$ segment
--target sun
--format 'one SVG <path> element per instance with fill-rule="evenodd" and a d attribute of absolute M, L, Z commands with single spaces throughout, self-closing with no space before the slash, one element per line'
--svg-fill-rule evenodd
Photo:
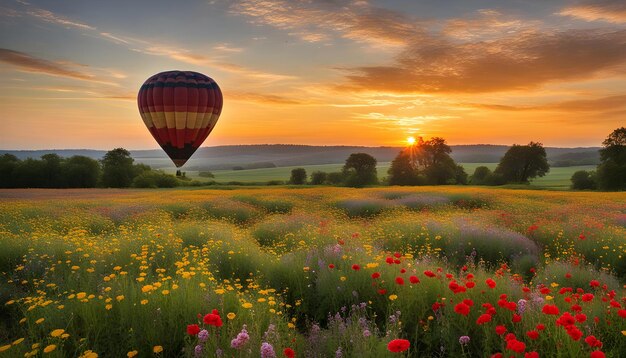
<path fill-rule="evenodd" d="M 416 139 L 412 136 L 411 136 L 407 138 L 406 141 L 409 145 L 412 145 L 416 143 Z"/>

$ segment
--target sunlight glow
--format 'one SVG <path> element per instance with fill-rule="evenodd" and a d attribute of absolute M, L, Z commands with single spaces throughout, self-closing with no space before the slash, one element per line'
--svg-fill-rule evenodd
<path fill-rule="evenodd" d="M 406 139 L 406 140 L 409 145 L 412 145 L 416 143 L 416 139 L 412 136 L 411 136 Z"/>

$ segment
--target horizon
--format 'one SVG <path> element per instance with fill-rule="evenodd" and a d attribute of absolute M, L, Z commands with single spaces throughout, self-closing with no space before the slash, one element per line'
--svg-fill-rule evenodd
<path fill-rule="evenodd" d="M 356 145 L 335 144 L 323 145 L 297 144 L 281 143 L 260 143 L 256 144 L 229 144 L 209 146 L 201 146 L 197 150 L 222 147 L 245 146 L 295 146 L 318 147 L 351 147 L 374 148 L 402 148 L 407 146 L 405 145 L 382 145 L 378 146 Z M 108 151 L 116 148 L 52 148 L 30 149 L 10 149 L 0 148 L 0 152 L 5 151 L 86 151 Z M 447 144 L 451 147 L 460 146 L 499 146 L 510 147 L 514 145 L 526 145 L 523 143 L 515 143 L 510 145 L 502 144 L 488 144 L 484 143 L 474 144 Z M 548 146 L 544 145 L 545 148 L 572 149 L 581 149 L 602 148 L 602 146 L 579 146 L 575 147 L 557 146 Z M 152 148 L 139 149 L 131 148 L 123 148 L 129 151 L 142 151 L 163 150 L 159 147 Z"/>
<path fill-rule="evenodd" d="M 619 0 L 528 2 L 505 3 L 495 0 L 451 1 L 443 4 L 430 1 L 320 0 L 311 1 L 259 0 L 207 0 L 173 4 L 167 1 L 105 2 L 72 0 L 64 2 L 9 0 L 0 5 L 0 69 L 5 83 L 0 89 L 1 126 L 0 142 L 11 150 L 51 150 L 55 148 L 132 148 L 136 150 L 159 149 L 138 113 L 136 95 L 143 82 L 155 73 L 172 69 L 198 71 L 216 80 L 225 96 L 222 115 L 203 147 L 230 145 L 260 145 L 273 142 L 292 143 L 296 145 L 390 147 L 402 146 L 409 136 L 444 137 L 450 145 L 481 145 L 477 143 L 508 146 L 536 141 L 547 147 L 580 148 L 599 146 L 609 133 L 623 125 L 626 109 L 626 6 Z"/>

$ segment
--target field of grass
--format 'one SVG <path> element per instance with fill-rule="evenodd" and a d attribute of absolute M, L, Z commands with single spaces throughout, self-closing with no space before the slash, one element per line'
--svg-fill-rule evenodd
<path fill-rule="evenodd" d="M 218 357 L 393 357 L 621 357 L 626 350 L 626 193 L 561 192 L 448 186 L 440 187 L 351 189 L 347 188 L 246 188 L 230 190 L 0 190 L 0 357 Z"/>
<path fill-rule="evenodd" d="M 290 177 L 292 169 L 299 168 L 297 165 L 292 167 L 286 167 L 255 169 L 241 170 L 217 170 L 212 172 L 215 176 L 214 180 L 218 182 L 227 182 L 236 181 L 246 183 L 254 182 L 263 183 L 274 180 L 284 181 L 288 181 Z M 532 180 L 531 187 L 536 188 L 560 190 L 569 189 L 571 184 L 570 179 L 573 173 L 580 170 L 595 170 L 595 166 L 575 166 L 571 167 L 558 167 L 552 168 L 546 176 Z M 299 167 L 305 168 L 309 176 L 315 171 L 334 172 L 341 171 L 343 164 L 326 164 L 324 165 L 308 165 Z M 469 175 L 473 174 L 474 170 L 479 166 L 486 166 L 492 170 L 496 169 L 497 163 L 461 163 Z M 383 162 L 378 164 L 377 169 L 379 178 L 385 177 L 390 166 L 390 162 Z M 198 172 L 190 171 L 186 174 L 193 179 L 206 180 L 207 179 L 198 177 Z"/>

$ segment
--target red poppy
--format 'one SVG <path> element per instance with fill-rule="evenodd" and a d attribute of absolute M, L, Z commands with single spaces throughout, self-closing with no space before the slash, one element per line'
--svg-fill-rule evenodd
<path fill-rule="evenodd" d="M 401 277 L 396 277 L 395 281 L 396 283 L 396 284 L 400 285 L 404 285 L 404 279 Z"/>
<path fill-rule="evenodd" d="M 403 274 L 406 273 L 406 269 L 403 268 L 399 271 Z"/>
<path fill-rule="evenodd" d="M 360 266 L 357 264 L 353 264 L 352 267 L 352 269 L 356 271 L 360 270 Z"/>
<path fill-rule="evenodd" d="M 329 270 L 330 269 L 334 269 L 335 267 L 335 265 L 331 263 L 331 264 L 328 265 Z"/>
<path fill-rule="evenodd" d="M 581 296 L 583 302 L 589 302 L 593 300 L 594 296 L 594 295 L 590 293 L 586 293 Z"/>
<path fill-rule="evenodd" d="M 599 287 L 600 285 L 599 281 L 595 280 L 591 280 L 590 282 L 590 286 L 593 287 Z"/>
<path fill-rule="evenodd" d="M 565 327 L 568 335 L 575 341 L 578 341 L 583 335 L 582 330 L 581 332 L 579 328 L 574 325 L 570 325 Z"/>
<path fill-rule="evenodd" d="M 529 352 L 525 353 L 524 358 L 539 358 L 539 354 L 537 352 L 533 351 L 531 352 Z"/>
<path fill-rule="evenodd" d="M 387 292 L 387 290 L 385 289 L 379 289 L 378 292 L 380 295 L 385 295 Z"/>
<path fill-rule="evenodd" d="M 465 299 L 464 298 L 463 303 L 471 307 L 472 305 L 473 307 L 474 303 L 471 299 Z"/>
<path fill-rule="evenodd" d="M 203 321 L 205 324 L 210 325 L 217 327 L 221 327 L 223 324 L 221 317 L 217 314 L 213 313 L 211 313 L 204 316 Z M 214 310 L 215 313 L 218 310 Z"/>
<path fill-rule="evenodd" d="M 581 323 L 586 321 L 587 320 L 587 316 L 584 314 L 580 313 L 575 315 L 575 318 L 577 322 L 581 322 Z"/>
<path fill-rule="evenodd" d="M 471 281 L 467 281 L 465 285 L 466 287 L 471 289 L 471 288 L 475 287 L 475 282 Z"/>
<path fill-rule="evenodd" d="M 502 353 L 496 353 L 492 355 L 491 358 L 503 358 L 503 357 Z"/>
<path fill-rule="evenodd" d="M 198 334 L 200 331 L 200 327 L 196 324 L 192 324 L 187 326 L 187 334 L 190 335 L 194 336 Z"/>
<path fill-rule="evenodd" d="M 431 278 L 436 276 L 435 273 L 431 272 L 433 271 L 427 270 L 423 272 L 425 276 L 430 277 L 431 277 Z"/>
<path fill-rule="evenodd" d="M 525 351 L 526 346 L 524 342 L 519 341 L 516 339 L 512 339 L 508 341 L 507 340 L 507 344 L 506 349 L 514 351 L 518 353 L 521 353 Z"/>
<path fill-rule="evenodd" d="M 526 332 L 527 335 L 530 339 L 535 340 L 539 338 L 539 333 L 537 331 L 533 330 Z"/>
<path fill-rule="evenodd" d="M 410 276 L 410 278 L 409 279 L 412 284 L 416 284 L 421 282 L 420 281 L 418 277 L 416 276 Z"/>
<path fill-rule="evenodd" d="M 476 322 L 479 325 L 481 325 L 485 323 L 490 322 L 492 318 L 491 315 L 487 314 L 481 314 L 483 315 L 479 316 Z"/>
<path fill-rule="evenodd" d="M 403 255 L 401 253 L 397 252 L 395 252 L 394 255 L 396 258 L 399 258 Z"/>
<path fill-rule="evenodd" d="M 605 354 L 601 351 L 597 350 L 592 352 L 591 351 L 590 358 L 606 358 Z"/>
<path fill-rule="evenodd" d="M 466 316 L 470 313 L 470 307 L 464 303 L 460 303 L 455 306 L 454 311 L 459 314 Z"/>
<path fill-rule="evenodd" d="M 392 264 L 394 263 L 394 259 L 391 257 L 387 257 L 386 259 L 386 263 L 391 265 Z"/>
<path fill-rule="evenodd" d="M 503 335 L 507 331 L 506 327 L 502 325 L 498 325 L 497 327 L 496 325 L 495 332 L 499 335 Z"/>
<path fill-rule="evenodd" d="M 626 320 L 626 309 L 622 309 L 618 311 L 618 315 L 622 318 L 625 318 Z"/>
<path fill-rule="evenodd" d="M 496 287 L 496 283 L 493 279 L 489 278 L 485 281 L 488 286 L 493 289 L 494 288 Z"/>
<path fill-rule="evenodd" d="M 513 323 L 517 323 L 521 321 L 522 319 L 521 315 L 515 314 L 513 314 L 512 321 Z"/>
<path fill-rule="evenodd" d="M 570 273 L 566 273 L 565 278 L 570 279 L 572 276 Z"/>
<path fill-rule="evenodd" d="M 374 272 L 374 274 L 373 272 L 371 276 L 372 278 L 373 279 L 378 279 L 380 277 L 380 273 L 376 272 Z"/>
<path fill-rule="evenodd" d="M 545 325 L 541 324 L 537 324 L 536 328 L 538 331 L 542 331 L 545 330 L 546 326 L 545 328 Z"/>
<path fill-rule="evenodd" d="M 288 358 L 294 358 L 295 356 L 295 351 L 291 348 L 287 347 L 289 348 L 285 348 L 283 351 L 284 356 Z"/>
<path fill-rule="evenodd" d="M 596 347 L 601 348 L 602 346 L 602 342 L 592 335 L 589 336 L 585 338 L 585 342 L 591 347 Z"/>
<path fill-rule="evenodd" d="M 410 342 L 408 340 L 404 339 L 395 339 L 389 342 L 387 347 L 390 352 L 399 353 L 397 352 L 402 352 L 408 350 L 410 346 Z"/>
<path fill-rule="evenodd" d="M 559 310 L 557 306 L 555 305 L 551 305 L 547 304 L 542 308 L 542 312 L 545 314 L 550 315 L 557 315 L 559 314 Z"/>

